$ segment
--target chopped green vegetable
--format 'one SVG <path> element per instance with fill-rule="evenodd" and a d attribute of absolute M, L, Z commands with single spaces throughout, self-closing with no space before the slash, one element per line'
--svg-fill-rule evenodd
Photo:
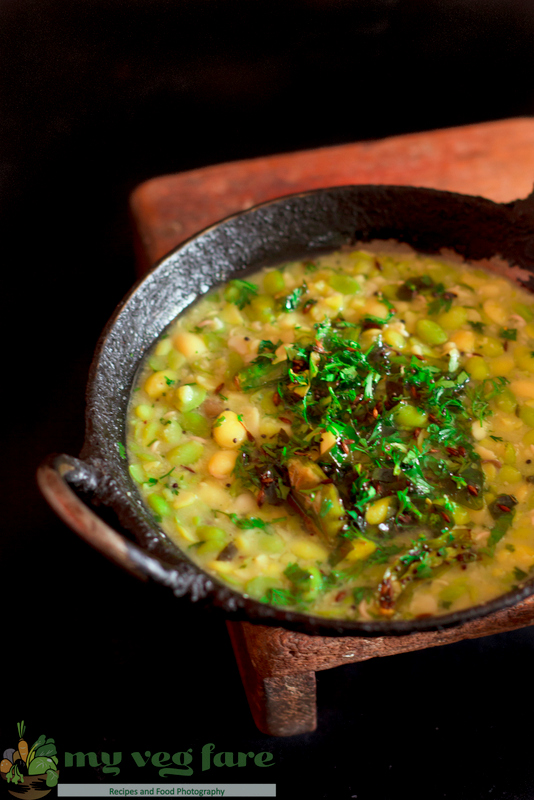
<path fill-rule="evenodd" d="M 307 287 L 304 281 L 303 284 L 288 295 L 280 300 L 280 304 L 281 310 L 288 312 L 296 310 L 307 291 Z"/>

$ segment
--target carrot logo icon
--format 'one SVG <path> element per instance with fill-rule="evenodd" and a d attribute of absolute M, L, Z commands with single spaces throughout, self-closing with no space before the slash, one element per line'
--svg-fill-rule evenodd
<path fill-rule="evenodd" d="M 58 783 L 59 776 L 57 752 L 54 739 L 48 738 L 43 735 L 39 736 L 30 749 L 24 737 L 25 731 L 25 722 L 19 722 L 17 726 L 19 740 L 17 748 L 8 748 L 3 753 L 3 757 L 0 763 L 0 773 L 2 777 L 8 784 L 8 790 L 13 796 L 32 800 L 43 797 Z"/>

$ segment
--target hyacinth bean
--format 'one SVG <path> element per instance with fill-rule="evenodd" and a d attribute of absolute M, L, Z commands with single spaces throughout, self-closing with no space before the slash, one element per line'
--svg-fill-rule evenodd
<path fill-rule="evenodd" d="M 494 337 L 481 336 L 476 346 L 478 352 L 484 357 L 491 358 L 499 356 L 504 353 L 504 343 Z"/>
<path fill-rule="evenodd" d="M 199 460 L 203 452 L 204 448 L 202 444 L 196 441 L 192 440 L 190 441 L 186 441 L 171 450 L 167 452 L 167 460 L 174 465 L 188 465 L 193 464 Z"/>
<path fill-rule="evenodd" d="M 250 311 L 249 313 L 252 319 L 258 321 L 266 323 L 271 321 L 274 317 L 275 303 L 274 298 L 269 295 L 265 294 L 253 298 L 250 303 Z"/>
<path fill-rule="evenodd" d="M 403 351 L 406 348 L 407 342 L 406 338 L 399 331 L 389 328 L 384 331 L 383 336 L 383 340 L 394 349 Z"/>
<path fill-rule="evenodd" d="M 193 410 L 185 412 L 181 415 L 181 419 L 184 430 L 191 434 L 202 438 L 206 438 L 210 435 L 211 427 L 209 420 L 199 411 Z"/>
<path fill-rule="evenodd" d="M 468 313 L 467 309 L 461 306 L 457 306 L 450 309 L 450 310 L 439 315 L 438 320 L 439 325 L 447 330 L 455 331 L 465 324 L 468 318 Z"/>
<path fill-rule="evenodd" d="M 271 270 L 265 274 L 263 284 L 264 292 L 269 295 L 276 295 L 282 293 L 285 288 L 285 279 L 283 273 L 279 270 Z"/>
<path fill-rule="evenodd" d="M 148 504 L 153 510 L 156 514 L 162 517 L 168 515 L 172 512 L 170 507 L 164 498 L 160 494 L 154 493 L 153 494 L 149 494 L 147 500 Z"/>
<path fill-rule="evenodd" d="M 181 331 L 174 336 L 173 343 L 177 350 L 187 359 L 193 359 L 205 353 L 207 348 L 202 338 L 198 335 L 194 333 L 186 331 Z"/>
<path fill-rule="evenodd" d="M 384 522 L 387 518 L 393 502 L 393 498 L 388 496 L 376 501 L 367 509 L 365 517 L 367 522 L 372 525 L 378 525 Z"/>
<path fill-rule="evenodd" d="M 534 357 L 532 349 L 525 345 L 516 345 L 514 349 L 513 356 L 516 363 L 519 368 L 528 372 L 534 373 Z"/>
<path fill-rule="evenodd" d="M 237 414 L 232 411 L 223 411 L 217 418 L 213 427 L 213 436 L 218 445 L 225 448 L 237 449 L 245 440 L 247 435 L 245 427 L 239 419 Z"/>
<path fill-rule="evenodd" d="M 410 429 L 413 428 L 419 428 L 428 424 L 428 416 L 426 412 L 423 412 L 416 407 L 408 403 L 403 403 L 396 407 L 394 414 L 396 422 L 401 427 Z"/>
<path fill-rule="evenodd" d="M 352 295 L 358 293 L 360 289 L 358 281 L 348 275 L 338 274 L 334 274 L 330 279 L 330 285 L 335 291 L 345 295 Z"/>
<path fill-rule="evenodd" d="M 470 376 L 476 380 L 481 381 L 489 377 L 489 369 L 487 361 L 480 356 L 474 355 L 465 361 L 465 369 L 469 374 Z"/>
<path fill-rule="evenodd" d="M 416 332 L 418 337 L 425 343 L 432 346 L 442 344 L 447 341 L 448 335 L 438 323 L 428 319 L 422 319 L 417 321 L 416 326 Z"/>
<path fill-rule="evenodd" d="M 534 428 L 534 407 L 525 404 L 520 407 L 519 416 L 522 421 L 531 428 Z"/>
<path fill-rule="evenodd" d="M 178 409 L 183 412 L 186 412 L 196 408 L 203 402 L 206 397 L 206 390 L 196 384 L 186 384 L 178 387 L 175 391 L 175 404 Z"/>
<path fill-rule="evenodd" d="M 215 526 L 203 525 L 197 527 L 196 532 L 198 539 L 201 543 L 197 548 L 197 552 L 201 555 L 210 555 L 221 552 L 227 543 L 228 537 L 224 530 Z"/>
<path fill-rule="evenodd" d="M 253 578 L 246 584 L 245 589 L 247 594 L 258 599 L 265 597 L 270 590 L 278 588 L 282 585 L 279 581 L 270 577 L 260 575 Z"/>
<path fill-rule="evenodd" d="M 237 456 L 237 451 L 222 450 L 213 454 L 210 459 L 208 465 L 208 470 L 212 476 L 221 479 L 228 479 L 232 474 Z"/>
<path fill-rule="evenodd" d="M 178 376 L 176 371 L 169 369 L 157 371 L 150 375 L 146 380 L 144 384 L 144 390 L 150 399 L 157 399 L 164 394 L 170 393 L 172 387 L 176 382 Z"/>
<path fill-rule="evenodd" d="M 183 433 L 182 425 L 175 419 L 169 419 L 164 422 L 163 428 L 162 437 L 165 442 L 171 445 L 175 445 L 182 439 Z"/>

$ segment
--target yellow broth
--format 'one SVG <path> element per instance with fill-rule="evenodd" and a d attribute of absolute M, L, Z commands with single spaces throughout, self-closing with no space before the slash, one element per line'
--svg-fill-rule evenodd
<path fill-rule="evenodd" d="M 534 566 L 534 300 L 527 291 L 502 276 L 471 266 L 414 254 L 400 256 L 356 250 L 270 268 L 211 292 L 177 318 L 146 359 L 130 403 L 127 445 L 131 476 L 160 527 L 190 558 L 218 580 L 255 599 L 305 613 L 340 619 L 410 619 L 453 612 L 493 599 L 525 581 Z"/>

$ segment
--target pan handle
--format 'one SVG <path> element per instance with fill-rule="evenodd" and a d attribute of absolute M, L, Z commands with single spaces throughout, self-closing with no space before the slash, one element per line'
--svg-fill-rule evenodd
<path fill-rule="evenodd" d="M 109 526 L 82 501 L 70 487 L 66 477 L 70 472 L 74 478 L 76 473 L 84 475 L 83 483 L 87 488 L 91 487 L 91 472 L 85 462 L 66 455 L 55 455 L 49 457 L 37 470 L 37 482 L 40 490 L 47 502 L 64 523 L 82 538 L 112 561 L 138 578 L 147 581 L 148 575 L 142 569 L 134 551 L 138 548 L 123 537 Z"/>
<path fill-rule="evenodd" d="M 86 488 L 95 488 L 97 481 L 94 471 L 82 460 L 65 455 L 52 455 L 37 469 L 37 483 L 45 499 L 61 520 L 83 539 L 116 564 L 138 578 L 145 581 L 151 578 L 175 589 L 177 583 L 182 583 L 173 569 L 165 565 L 114 530 L 87 506 L 70 487 L 67 479 Z"/>
<path fill-rule="evenodd" d="M 69 481 L 87 490 L 98 490 L 98 475 L 92 467 L 82 460 L 66 455 L 52 455 L 41 464 L 37 472 L 37 483 L 44 497 L 60 519 L 83 539 L 113 562 L 143 581 L 151 580 L 172 590 L 173 594 L 178 597 L 186 595 L 194 602 L 207 597 L 214 588 L 212 580 L 185 561 L 178 570 L 174 565 L 166 563 L 127 539 L 108 525 L 79 498 L 69 485 Z"/>

